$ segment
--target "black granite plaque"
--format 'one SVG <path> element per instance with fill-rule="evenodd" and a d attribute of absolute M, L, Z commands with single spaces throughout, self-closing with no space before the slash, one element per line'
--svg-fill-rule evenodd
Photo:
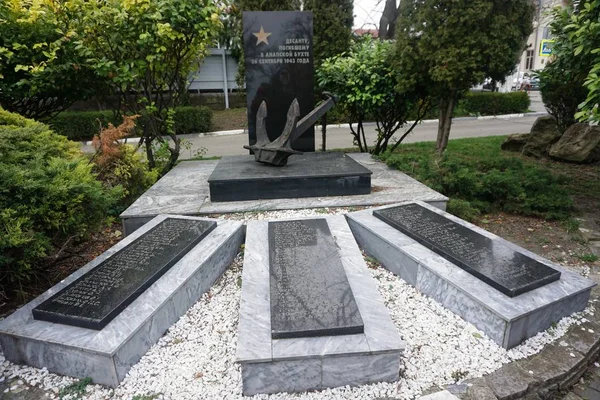
<path fill-rule="evenodd" d="M 217 226 L 216 222 L 211 221 L 167 218 L 66 287 L 32 310 L 35 319 L 98 330 L 103 328 Z"/>
<path fill-rule="evenodd" d="M 506 295 L 510 297 L 514 297 L 560 279 L 560 272 L 529 257 L 512 249 L 504 244 L 486 237 L 463 225 L 457 223 L 418 204 L 409 204 L 396 207 L 373 211 L 373 215 L 409 236 Z"/>
<path fill-rule="evenodd" d="M 219 162 L 209 178 L 210 197 L 212 202 L 237 201 L 265 199 L 318 197 L 369 194 L 371 190 L 371 178 L 372 172 L 351 158 L 342 153 L 316 152 L 293 156 L 285 168 L 278 168 L 255 161 L 253 156 L 237 156 L 223 157 Z"/>
<path fill-rule="evenodd" d="M 270 264 L 270 290 L 272 338 L 276 339 L 364 333 L 364 325 L 339 256 L 338 250 L 325 219 L 303 220 L 270 222 L 268 236 Z"/>
<path fill-rule="evenodd" d="M 246 81 L 249 142 L 250 146 L 256 142 L 256 114 L 262 102 L 266 102 L 267 107 L 266 130 L 271 142 L 281 135 L 285 126 L 288 109 L 296 97 L 300 106 L 300 120 L 314 109 L 312 12 L 282 11 L 280 12 L 243 12 L 243 33 Z M 306 152 L 315 151 L 314 127 L 312 127 L 291 144 L 293 149 Z"/>

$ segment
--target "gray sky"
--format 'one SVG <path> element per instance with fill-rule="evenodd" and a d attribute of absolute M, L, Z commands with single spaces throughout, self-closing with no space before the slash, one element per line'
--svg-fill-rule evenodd
<path fill-rule="evenodd" d="M 380 17 L 385 4 L 385 0 L 354 0 L 354 16 L 355 14 L 354 25 L 355 28 L 372 29 L 378 28 Z"/>

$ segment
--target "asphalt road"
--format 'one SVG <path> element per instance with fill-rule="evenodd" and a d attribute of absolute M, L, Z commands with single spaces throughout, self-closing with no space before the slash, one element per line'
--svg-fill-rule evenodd
<path fill-rule="evenodd" d="M 459 120 L 453 122 L 450 139 L 504 135 L 516 133 L 528 133 L 538 116 L 525 116 L 525 117 L 506 119 L 474 120 Z M 247 134 L 215 136 L 203 136 L 195 135 L 182 135 L 191 145 L 190 149 L 183 150 L 180 159 L 192 158 L 200 148 L 206 148 L 205 156 L 241 155 L 248 154 L 247 150 L 243 149 L 243 145 L 247 144 Z M 349 127 L 346 125 L 341 127 L 329 128 L 327 132 L 327 149 L 354 147 Z M 410 143 L 436 140 L 438 123 L 423 123 L 415 128 L 413 132 L 403 142 Z M 370 125 L 365 128 L 368 143 L 372 143 L 376 138 L 375 125 Z M 321 133 L 318 129 L 315 133 L 316 146 L 320 149 L 321 145 Z M 396 136 L 400 137 L 402 133 L 398 132 Z"/>
<path fill-rule="evenodd" d="M 450 139 L 504 135 L 516 133 L 528 133 L 538 116 L 527 116 L 507 119 L 461 119 L 453 121 Z M 242 134 L 215 136 L 206 136 L 195 134 L 181 135 L 189 144 L 189 148 L 183 149 L 179 159 L 187 159 L 198 155 L 200 151 L 205 150 L 203 155 L 208 156 L 243 155 L 248 154 L 248 150 L 243 149 L 243 145 L 248 144 L 247 133 Z M 353 142 L 348 125 L 334 128 L 330 127 L 327 131 L 327 149 L 346 148 L 353 147 Z M 437 136 L 437 123 L 421 123 L 403 142 L 410 143 L 428 141 L 435 141 Z M 530 92 L 531 105 L 530 110 L 537 112 L 545 112 L 539 92 Z M 375 124 L 369 124 L 365 128 L 368 144 L 372 144 L 376 138 Z M 321 133 L 318 128 L 315 133 L 316 148 L 321 149 Z M 93 147 L 84 145 L 82 150 L 93 153 Z M 403 130 L 396 133 L 396 137 L 402 137 Z M 130 139 L 134 144 L 136 139 Z"/>

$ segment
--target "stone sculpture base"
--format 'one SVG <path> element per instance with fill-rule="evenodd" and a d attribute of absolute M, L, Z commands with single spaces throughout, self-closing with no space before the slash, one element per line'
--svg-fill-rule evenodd
<path fill-rule="evenodd" d="M 357 241 L 366 252 L 381 262 L 383 266 L 416 288 L 422 293 L 434 299 L 484 332 L 500 346 L 509 349 L 544 330 L 562 318 L 584 309 L 587 305 L 591 290 L 595 283 L 577 274 L 563 269 L 559 266 L 531 252 L 430 205 L 420 201 L 416 203 L 480 234 L 505 245 L 537 261 L 561 272 L 561 276 L 559 280 L 511 298 L 492 287 L 473 275 L 425 247 L 373 215 L 374 210 L 388 208 L 388 206 L 347 214 L 348 222 Z"/>
<path fill-rule="evenodd" d="M 0 344 L 7 360 L 17 364 L 25 364 L 38 368 L 46 368 L 51 372 L 80 378 L 89 377 L 96 383 L 116 387 L 128 371 L 165 332 L 173 324 L 200 298 L 223 273 L 237 253 L 244 239 L 244 229 L 242 223 L 235 221 L 218 221 L 218 226 L 100 331 L 32 319 L 31 310 L 107 258 L 170 216 L 160 215 L 104 253 L 40 296 L 0 322 Z M 177 218 L 204 219 L 200 218 L 176 216 Z"/>
<path fill-rule="evenodd" d="M 254 156 L 231 156 L 222 158 L 209 178 L 210 198 L 212 202 L 242 201 L 247 200 L 339 196 L 369 194 L 371 190 L 371 171 L 343 153 L 307 153 L 290 158 L 287 166 L 279 167 L 258 163 L 254 160 Z"/>
<path fill-rule="evenodd" d="M 405 347 L 378 292 L 377 285 L 368 270 L 361 253 L 343 216 L 334 216 L 325 218 L 338 248 L 339 256 L 364 324 L 364 333 L 333 336 L 310 337 L 286 339 L 272 339 L 269 281 L 269 270 L 268 221 L 257 221 L 248 223 L 244 262 L 236 360 L 242 367 L 243 394 L 247 396 L 263 393 L 294 392 L 350 385 L 360 385 L 383 381 L 390 382 L 398 379 L 401 355 Z"/>

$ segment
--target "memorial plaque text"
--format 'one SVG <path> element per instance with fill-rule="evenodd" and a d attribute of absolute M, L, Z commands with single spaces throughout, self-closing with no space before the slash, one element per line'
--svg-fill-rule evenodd
<path fill-rule="evenodd" d="M 31 311 L 35 319 L 99 330 L 105 326 L 216 227 L 216 222 L 211 221 L 174 218 L 167 218 L 147 232 L 88 272 Z"/>
<path fill-rule="evenodd" d="M 338 250 L 325 219 L 302 220 L 270 222 L 268 235 L 270 264 L 270 290 L 272 339 L 278 339 L 363 333 L 364 325 L 339 256 Z"/>
<path fill-rule="evenodd" d="M 560 272 L 529 257 L 512 249 L 504 244 L 486 237 L 465 226 L 457 223 L 418 204 L 409 204 L 375 211 L 372 214 L 465 270 L 506 295 L 514 297 L 560 279 Z"/>
<path fill-rule="evenodd" d="M 276 12 L 243 12 L 243 34 L 245 66 L 248 119 L 249 145 L 256 143 L 256 114 L 263 100 L 267 106 L 266 130 L 271 142 L 283 132 L 286 122 L 287 112 L 294 99 L 298 100 L 300 108 L 300 120 L 314 109 L 314 88 L 312 12 L 286 11 Z M 314 129 L 312 127 L 291 144 L 293 149 L 308 152 L 315 150 Z"/>

